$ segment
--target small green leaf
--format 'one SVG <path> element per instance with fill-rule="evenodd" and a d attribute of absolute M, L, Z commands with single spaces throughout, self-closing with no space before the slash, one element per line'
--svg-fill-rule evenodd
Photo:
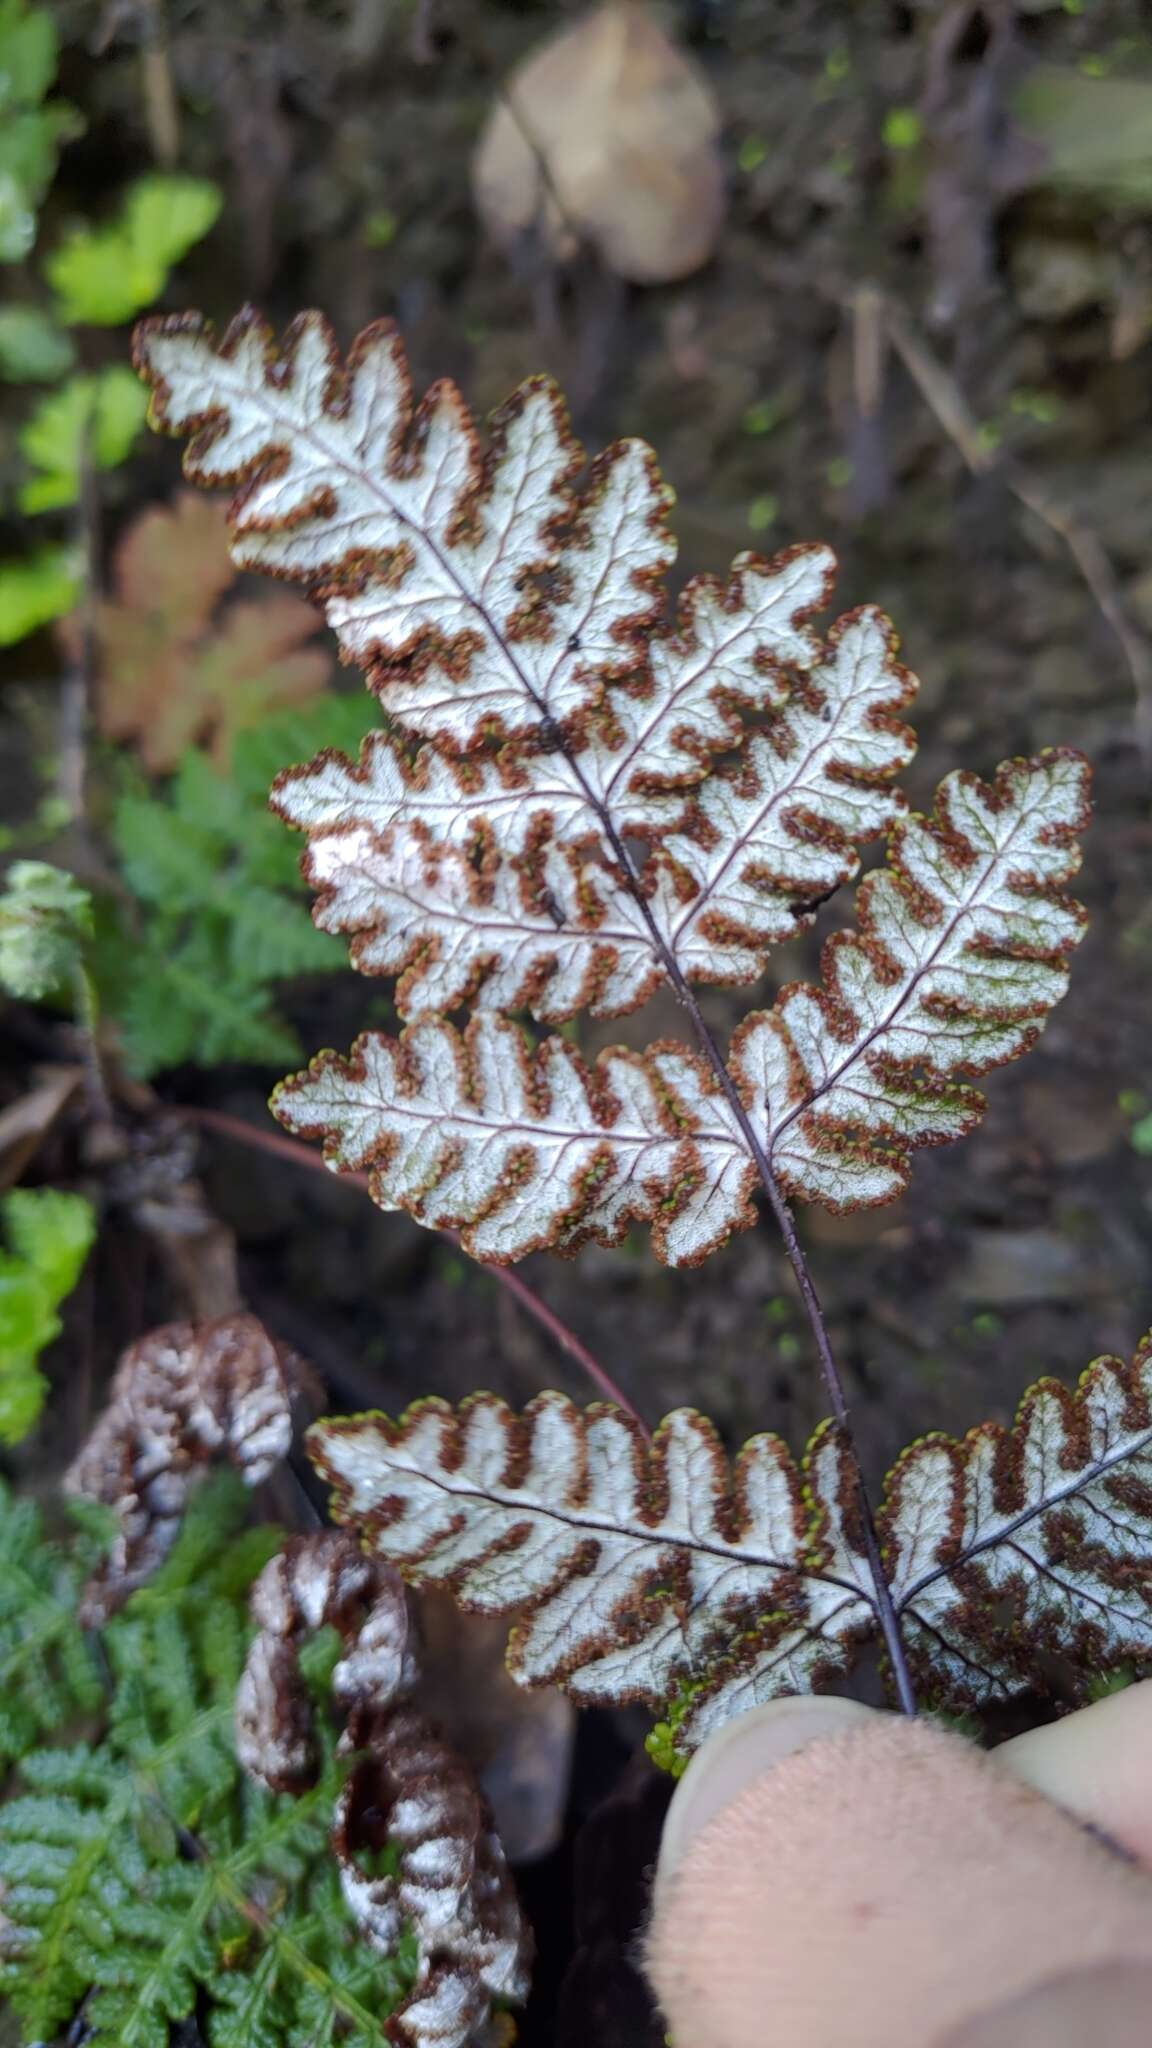
<path fill-rule="evenodd" d="M 14 1189 L 4 1198 L 2 1209 L 8 1237 L 14 1251 L 27 1263 L 56 1301 L 70 1294 L 79 1278 L 95 1237 L 96 1224 L 93 1206 L 81 1195 L 56 1189 Z"/>
<path fill-rule="evenodd" d="M 34 1427 L 40 1415 L 47 1390 L 47 1382 L 37 1370 L 31 1358 L 19 1358 L 15 1371 L 10 1369 L 8 1360 L 0 1348 L 0 1444 L 15 1445 L 22 1441 Z"/>
<path fill-rule="evenodd" d="M 136 249 L 146 251 L 167 270 L 179 262 L 190 249 L 208 233 L 220 214 L 222 199 L 220 189 L 209 181 L 188 177 L 155 175 L 141 179 L 130 191 L 125 205 L 125 220 L 130 239 Z"/>
<path fill-rule="evenodd" d="M 923 124 L 915 110 L 907 107 L 898 107 L 889 110 L 883 124 L 883 140 L 887 148 L 897 152 L 908 151 L 918 147 L 923 138 Z"/>
<path fill-rule="evenodd" d="M 45 262 L 45 274 L 57 296 L 60 318 L 72 324 L 119 325 L 159 299 L 171 269 L 210 229 L 220 212 L 221 194 L 214 184 L 194 178 L 157 175 L 140 180 L 130 191 L 118 220 L 101 227 L 81 226 L 74 230 Z"/>
<path fill-rule="evenodd" d="M 58 1306 L 75 1287 L 95 1236 L 95 1211 L 83 1197 L 60 1190 L 13 1190 L 0 1205 L 11 1252 L 0 1252 L 0 1442 L 20 1442 L 38 1419 L 47 1386 L 36 1367 L 40 1354 L 59 1332 Z"/>
<path fill-rule="evenodd" d="M 146 415 L 146 395 L 136 376 L 125 366 L 112 366 L 94 375 L 78 376 L 39 404 L 19 434 L 19 447 L 33 474 L 19 492 L 20 509 L 32 514 L 73 504 L 79 500 L 84 449 L 95 468 L 112 469 L 126 458 Z"/>
<path fill-rule="evenodd" d="M 25 558 L 0 562 L 0 647 L 15 644 L 53 619 L 65 615 L 75 604 L 79 585 L 75 551 L 65 547 L 47 547 Z"/>
<path fill-rule="evenodd" d="M 38 206 L 53 176 L 60 145 L 84 127 L 75 110 L 62 102 L 42 103 L 56 76 L 57 36 L 50 9 L 25 7 L 24 0 L 2 0 L 0 7 L 0 261 L 22 261 L 36 240 Z"/>
<path fill-rule="evenodd" d="M 1138 1119 L 1129 1132 L 1129 1142 L 1138 1155 L 1152 1158 L 1152 1112 Z"/>
<path fill-rule="evenodd" d="M 54 82 L 57 68 L 57 34 L 52 14 L 47 7 L 26 8 L 23 0 L 5 0 L 0 7 L 0 114 L 21 107 L 38 105 Z"/>
<path fill-rule="evenodd" d="M 78 962 L 80 950 L 92 929 L 92 898 L 69 874 L 43 861 L 21 860 L 10 866 L 0 904 L 0 985 L 19 998 L 37 1001 L 51 994 L 66 981 Z"/>
<path fill-rule="evenodd" d="M 34 1271 L 16 1256 L 0 1251 L 0 1383 L 12 1375 L 23 1373 L 53 1334 L 51 1309 L 43 1286 Z"/>
<path fill-rule="evenodd" d="M 70 369 L 74 360 L 74 350 L 69 339 L 46 313 L 31 305 L 16 305 L 0 309 L 0 376 L 7 381 L 53 383 Z"/>

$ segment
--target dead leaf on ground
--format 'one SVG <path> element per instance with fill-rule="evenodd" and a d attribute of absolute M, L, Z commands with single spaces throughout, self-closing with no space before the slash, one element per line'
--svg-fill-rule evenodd
<path fill-rule="evenodd" d="M 229 555 L 226 515 L 222 503 L 188 495 L 145 513 L 125 534 L 115 557 L 116 598 L 98 606 L 99 677 L 97 719 L 106 738 L 134 743 L 149 770 L 160 773 L 174 769 L 189 745 L 209 742 L 216 763 L 226 767 L 235 734 L 260 723 L 269 711 L 310 697 L 325 687 L 332 667 L 327 652 L 312 643 L 322 623 L 313 607 L 296 596 L 276 593 L 260 599 L 221 604 L 237 577 Z"/>
<path fill-rule="evenodd" d="M 685 277 L 707 262 L 716 245 L 724 214 L 723 173 L 717 146 L 719 117 L 712 93 L 698 71 L 641 5 L 625 0 L 599 9 L 535 50 L 511 76 L 490 117 L 474 162 L 474 187 L 479 210 L 493 236 L 505 243 L 536 228 L 561 260 L 575 255 L 581 237 L 594 246 L 609 269 L 632 283 L 663 283 Z"/>

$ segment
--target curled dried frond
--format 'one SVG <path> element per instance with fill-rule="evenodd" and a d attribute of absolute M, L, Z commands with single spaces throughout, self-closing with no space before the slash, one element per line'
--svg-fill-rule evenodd
<path fill-rule="evenodd" d="M 463 2048 L 496 2000 L 525 1997 L 530 1944 L 510 1874 L 472 1771 L 421 1712 L 415 1697 L 419 1676 L 403 1584 L 390 1563 L 362 1551 L 354 1536 L 331 1530 L 292 1540 L 264 1569 L 252 1592 L 252 1612 L 258 1626 L 236 1694 L 237 1756 L 252 1778 L 273 1790 L 300 1793 L 316 1780 L 318 1760 L 300 1654 L 306 1636 L 322 1626 L 336 1628 L 344 1650 L 332 1673 L 332 1695 L 346 1719 L 339 1750 L 357 1759 L 336 1803 L 331 1839 L 346 1903 L 365 1940 L 385 1954 L 394 1955 L 406 1932 L 416 1937 L 416 1974 L 411 1992 L 387 2023 L 387 2037 L 415 2048 Z"/>
<path fill-rule="evenodd" d="M 349 1725 L 349 1741 L 366 1752 L 339 1795 L 332 1839 L 348 1909 L 372 1946 L 392 1952 L 406 1927 L 417 1937 L 418 1959 L 415 1989 L 390 2024 L 396 2038 L 417 2048 L 459 2048 L 486 2017 L 493 1999 L 520 2001 L 527 1995 L 530 1943 L 500 1844 L 490 1825 L 471 1769 L 413 1705 L 403 1704 L 386 1715 L 355 1713 Z"/>
<path fill-rule="evenodd" d="M 225 1457 L 252 1487 L 264 1481 L 291 1446 L 294 1362 L 253 1315 L 239 1313 L 207 1324 L 177 1323 L 150 1332 L 125 1351 L 112 1382 L 109 1403 L 65 1478 L 67 1491 L 114 1507 L 120 1525 L 108 1562 L 87 1589 L 84 1605 L 87 1622 L 97 1624 L 156 1569 L 172 1545 L 191 1487 L 206 1465 Z"/>
<path fill-rule="evenodd" d="M 313 1734 L 311 1701 L 299 1661 L 303 1638 L 324 1625 L 337 1629 L 345 1651 L 332 1676 L 333 1694 L 345 1709 L 382 1711 L 411 1686 L 414 1674 L 405 1591 L 395 1572 L 380 1560 L 366 1555 L 353 1538 L 332 1530 L 312 1536 L 292 1538 L 264 1569 L 252 1591 L 251 1610 L 259 1629 L 251 1644 L 237 1693 L 235 1711 L 237 1756 L 248 1774 L 275 1792 L 299 1792 L 316 1781 L 319 1761 Z"/>
<path fill-rule="evenodd" d="M 439 1401 L 420 1402 L 395 1424 L 378 1415 L 328 1419 L 309 1431 L 310 1456 L 334 1489 L 333 1511 L 414 1584 L 447 1587 L 464 1607 L 515 1617 L 508 1667 L 521 1684 L 561 1684 L 579 1702 L 643 1699 L 660 1706 L 681 1689 L 674 1741 L 683 1753 L 732 1716 L 777 1695 L 818 1689 L 846 1668 L 856 1642 L 878 1633 L 877 1594 L 858 1547 L 854 1495 L 841 1441 L 827 1425 L 813 1437 L 801 1470 L 776 1437 L 752 1438 L 729 1468 L 710 1424 L 690 1410 L 669 1416 L 648 1448 L 632 1418 L 600 1405 L 581 1412 L 559 1394 L 543 1394 L 519 1417 L 492 1396 L 478 1396 L 455 1411 Z M 1097 1359 L 1074 1392 L 1049 1379 L 1028 1391 L 1011 1431 L 985 1424 L 961 1443 L 933 1436 L 911 1446 L 890 1473 L 879 1525 L 898 1623 L 918 1678 L 943 1707 L 983 1705 L 1042 1683 L 1038 1652 L 1073 1698 L 1095 1674 L 1152 1657 L 1152 1336 L 1130 1361 Z"/>

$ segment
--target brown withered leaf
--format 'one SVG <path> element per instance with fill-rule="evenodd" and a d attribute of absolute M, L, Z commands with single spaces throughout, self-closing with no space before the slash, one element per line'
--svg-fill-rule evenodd
<path fill-rule="evenodd" d="M 260 722 L 270 710 L 310 697 L 324 687 L 330 672 L 329 656 L 312 642 L 321 623 L 311 604 L 287 593 L 222 605 L 237 576 L 229 554 L 227 519 L 222 503 L 184 494 L 169 507 L 149 509 L 125 534 L 115 556 L 116 597 L 99 604 L 97 622 L 100 673 L 96 715 L 105 737 L 134 744 L 150 771 L 173 770 L 191 743 L 209 742 L 216 761 L 225 766 L 235 734 Z"/>
<path fill-rule="evenodd" d="M 591 13 L 532 52 L 510 78 L 489 119 L 473 165 L 477 208 L 495 237 L 504 242 L 537 228 L 558 258 L 572 257 L 581 236 L 595 247 L 608 268 L 633 283 L 662 283 L 688 276 L 706 262 L 715 248 L 724 215 L 723 173 L 717 148 L 718 113 L 707 83 L 643 6 L 618 0 Z"/>
<path fill-rule="evenodd" d="M 263 1482 L 285 1456 L 291 1443 L 293 1362 L 253 1315 L 237 1313 L 208 1324 L 174 1323 L 153 1330 L 126 1350 L 113 1378 L 109 1403 L 64 1479 L 66 1492 L 114 1507 L 121 1525 L 107 1561 L 86 1588 L 81 1610 L 88 1625 L 97 1625 L 158 1567 L 173 1543 L 191 1487 L 204 1468 L 218 1457 L 228 1459 L 251 1487 Z"/>

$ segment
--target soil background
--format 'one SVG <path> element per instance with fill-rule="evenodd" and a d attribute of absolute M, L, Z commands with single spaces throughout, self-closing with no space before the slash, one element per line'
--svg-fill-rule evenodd
<path fill-rule="evenodd" d="M 1022 1388 L 1043 1372 L 1071 1378 L 1101 1350 L 1129 1351 L 1152 1316 L 1152 1161 L 1131 1138 L 1152 1103 L 1149 771 L 1130 661 L 1064 542 L 1013 488 L 1023 473 L 1099 541 L 1137 639 L 1152 633 L 1152 205 L 1054 183 L 1012 114 L 1020 84 L 1041 63 L 1093 85 L 1120 74 L 1152 83 L 1152 37 L 1141 5 L 926 8 L 727 0 L 668 8 L 664 19 L 701 64 L 721 111 L 730 211 L 713 261 L 685 283 L 650 289 L 619 284 L 588 253 L 559 272 L 533 252 L 497 250 L 477 224 L 469 164 L 500 79 L 568 9 L 452 0 L 415 9 L 362 0 L 350 8 L 198 2 L 170 7 L 171 62 L 184 105 L 186 167 L 215 177 L 229 194 L 222 229 L 184 268 L 185 295 L 219 320 L 255 296 L 276 323 L 315 303 L 347 342 L 366 319 L 390 313 L 404 329 L 418 386 L 447 373 L 484 412 L 528 372 L 550 368 L 573 391 L 577 430 L 593 449 L 624 433 L 651 440 L 677 496 L 678 578 L 725 570 L 734 553 L 826 538 L 842 564 L 836 607 L 874 601 L 891 614 L 921 686 L 910 794 L 920 806 L 951 767 L 987 773 L 1005 756 L 1071 742 L 1093 759 L 1098 803 L 1081 882 L 1093 921 L 1067 996 L 1029 1059 L 988 1081 L 985 1123 L 965 1144 L 920 1156 L 909 1195 L 891 1207 L 837 1219 L 811 1209 L 800 1219 L 871 1477 L 914 1435 L 1009 1418 Z M 215 1134 L 198 1158 L 211 1205 L 239 1239 L 242 1285 L 252 1308 L 315 1363 L 332 1405 L 397 1408 L 416 1395 L 491 1388 L 520 1403 L 546 1385 L 588 1397 L 581 1374 L 484 1271 L 404 1217 L 379 1215 L 360 1191 Z M 730 1443 L 767 1427 L 799 1446 L 824 1411 L 810 1340 L 782 1252 L 768 1220 L 691 1273 L 662 1270 L 639 1231 L 619 1250 L 526 1261 L 522 1275 L 585 1342 L 649 1422 L 682 1403 L 708 1411 Z M 644 1725 L 624 1715 L 582 1731 L 567 1846 L 531 1878 L 545 1962 L 525 2041 L 658 2041 L 623 1961 L 663 1793 L 628 1756 Z M 127 1226 L 106 1233 L 53 1364 L 60 1393 L 39 1461 L 65 1457 L 122 1343 L 172 1308 L 144 1241 Z M 62 6 L 63 86 L 90 122 L 64 169 L 86 201 L 147 163 L 132 39 L 94 55 L 88 13 Z M 271 1128 L 262 1071 L 185 1068 L 160 1077 L 158 1095 Z M 346 1045 L 363 1021 L 364 984 L 351 974 L 290 990 L 288 1007 L 307 1046 Z M 719 1033 L 818 961 L 819 940 L 851 915 L 847 896 L 751 990 L 706 992 L 705 1011 Z M 888 293 L 945 378 L 931 405 L 895 350 L 871 354 L 868 285 Z M 672 1003 L 579 1034 L 588 1048 L 685 1034 Z M 113 523 L 176 486 L 177 455 L 158 443 L 141 456 Z M 959 387 L 994 463 L 973 476 L 942 413 Z M 12 1082 L 43 1049 L 24 1013 L 4 1023 Z M 624 1788 L 580 1848 L 573 1933 L 573 1829 L 624 1771 Z M 49 689 L 51 656 L 20 654 L 22 693 L 39 662 Z M 0 729 L 15 761 L 24 745 L 13 722 Z M 555 1990 L 577 1951 L 560 2019 Z"/>

